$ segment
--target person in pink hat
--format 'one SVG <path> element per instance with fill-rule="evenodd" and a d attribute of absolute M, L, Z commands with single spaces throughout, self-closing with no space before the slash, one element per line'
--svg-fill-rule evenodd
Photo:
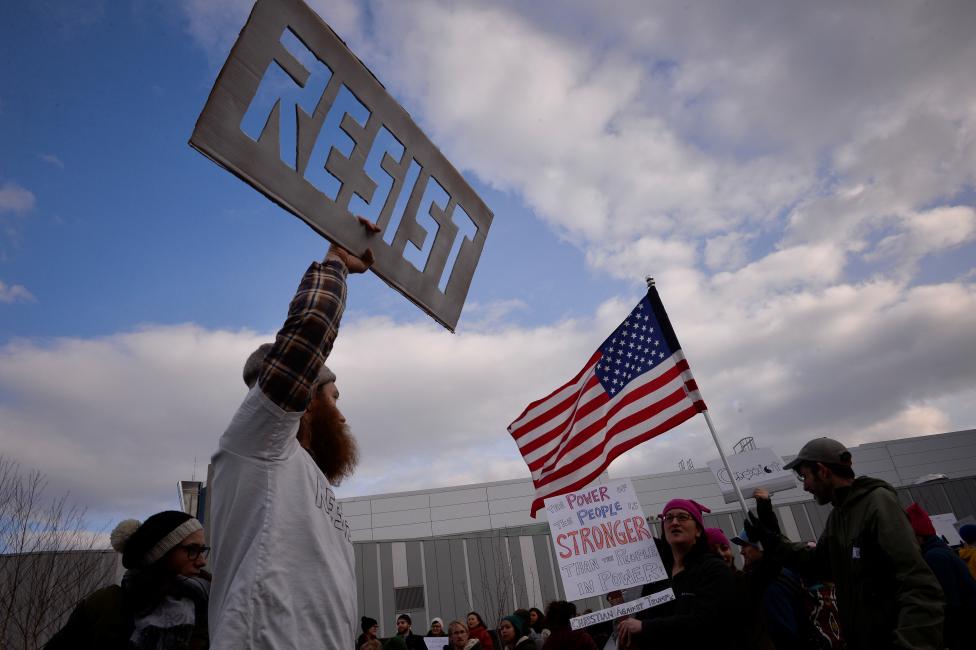
<path fill-rule="evenodd" d="M 622 648 L 633 647 L 663 647 L 677 643 L 684 647 L 735 647 L 743 635 L 731 604 L 737 601 L 733 574 L 724 561 L 709 548 L 703 517 L 703 513 L 710 512 L 708 508 L 692 500 L 674 499 L 668 502 L 660 515 L 665 539 L 673 557 L 670 569 L 671 585 L 675 598 L 672 602 L 648 610 L 648 618 L 642 620 L 628 618 L 618 624 L 618 646 Z"/>

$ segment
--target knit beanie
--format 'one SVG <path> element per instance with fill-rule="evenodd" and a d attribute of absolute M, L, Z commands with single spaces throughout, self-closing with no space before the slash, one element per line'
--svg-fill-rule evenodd
<path fill-rule="evenodd" d="M 363 616 L 361 619 L 361 629 L 363 633 L 365 633 L 374 626 L 378 625 L 378 621 L 374 619 L 369 617 Z"/>
<path fill-rule="evenodd" d="M 972 544 L 976 543 L 976 524 L 966 524 L 959 528 L 959 534 L 963 541 L 968 544 Z"/>
<path fill-rule="evenodd" d="M 203 528 L 199 521 L 186 513 L 178 511 L 164 511 L 151 516 L 144 523 L 134 519 L 125 520 L 119 523 L 112 532 L 110 537 L 112 546 L 116 551 L 122 554 L 122 565 L 127 569 L 136 569 L 148 567 L 158 561 L 170 550 L 180 544 L 186 537 Z"/>
<path fill-rule="evenodd" d="M 441 626 L 444 627 L 444 623 L 442 618 L 438 617 L 434 617 L 430 622 L 429 628 L 432 628 L 433 624 L 436 622 L 440 623 Z"/>
<path fill-rule="evenodd" d="M 503 617 L 502 621 L 509 621 L 513 626 L 515 630 L 516 634 L 516 639 L 520 637 L 524 634 L 523 630 L 524 622 L 522 618 L 514 614 L 507 616 Z"/>
<path fill-rule="evenodd" d="M 909 519 L 913 531 L 918 535 L 927 537 L 937 534 L 928 514 L 923 508 L 916 503 L 913 503 L 907 507 L 905 511 Z"/>
<path fill-rule="evenodd" d="M 665 506 L 660 516 L 663 518 L 671 509 L 682 509 L 688 512 L 695 520 L 704 531 L 705 527 L 703 517 L 703 513 L 710 513 L 710 509 L 692 500 L 680 499 L 671 499 Z"/>
<path fill-rule="evenodd" d="M 706 528 L 705 530 L 708 546 L 714 546 L 719 545 L 730 546 L 730 542 L 724 532 L 719 528 Z"/>

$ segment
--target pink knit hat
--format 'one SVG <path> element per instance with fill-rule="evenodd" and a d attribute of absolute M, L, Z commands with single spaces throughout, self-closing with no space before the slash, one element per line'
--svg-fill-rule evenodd
<path fill-rule="evenodd" d="M 730 542 L 724 532 L 719 528 L 706 528 L 705 530 L 708 546 L 714 546 L 719 545 L 730 546 Z"/>
<path fill-rule="evenodd" d="M 710 509 L 692 500 L 680 499 L 671 499 L 665 506 L 662 512 L 659 516 L 663 518 L 671 509 L 682 509 L 688 512 L 695 520 L 704 531 L 705 527 L 703 517 L 703 513 L 710 513 Z"/>

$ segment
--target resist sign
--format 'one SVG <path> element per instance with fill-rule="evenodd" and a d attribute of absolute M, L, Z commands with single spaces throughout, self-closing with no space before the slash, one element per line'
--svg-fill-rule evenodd
<path fill-rule="evenodd" d="M 546 499 L 545 505 L 567 600 L 576 600 L 663 579 L 666 573 L 630 480 L 625 479 Z"/>
<path fill-rule="evenodd" d="M 492 213 L 458 172 L 375 77 L 324 22 L 300 0 L 258 0 L 218 78 L 190 140 L 191 145 L 306 222 L 320 234 L 358 254 L 371 247 L 375 256 L 374 272 L 450 330 L 455 328 L 492 220 Z M 356 219 L 361 216 L 377 223 L 383 234 L 368 239 Z"/>

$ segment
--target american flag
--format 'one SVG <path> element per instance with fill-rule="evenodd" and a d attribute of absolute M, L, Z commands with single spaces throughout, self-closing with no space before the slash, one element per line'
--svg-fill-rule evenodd
<path fill-rule="evenodd" d="M 545 397 L 530 404 L 508 428 L 531 471 L 536 491 L 531 510 L 532 516 L 542 507 L 545 498 L 581 489 L 598 477 L 616 457 L 635 446 L 672 428 L 706 409 L 656 289 L 652 285 L 647 294 L 604 342 L 575 377 Z"/>

